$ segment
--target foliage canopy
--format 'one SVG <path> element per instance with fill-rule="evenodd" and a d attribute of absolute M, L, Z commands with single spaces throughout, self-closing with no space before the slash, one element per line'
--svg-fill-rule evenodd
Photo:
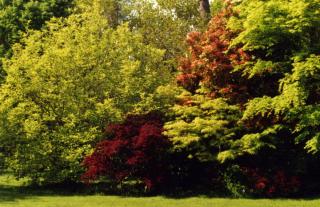
<path fill-rule="evenodd" d="M 110 28 L 104 18 L 97 12 L 86 13 L 73 15 L 64 20 L 54 19 L 47 24 L 47 28 L 40 31 L 32 31 L 22 40 L 22 44 L 15 45 L 13 56 L 10 60 L 5 60 L 4 69 L 8 75 L 5 82 L 1 87 L 0 97 L 1 101 L 0 113 L 1 119 L 1 142 L 8 143 L 5 147 L 10 165 L 18 176 L 30 176 L 35 182 L 46 181 L 58 182 L 67 179 L 75 180 L 79 173 L 79 167 L 84 155 L 88 154 L 91 150 L 91 145 L 99 139 L 103 128 L 107 123 L 120 121 L 124 114 L 135 111 L 146 111 L 163 108 L 166 104 L 159 100 L 166 100 L 158 91 L 165 91 L 163 88 L 159 90 L 159 86 L 165 85 L 171 80 L 168 72 L 162 65 L 163 51 L 144 44 L 140 35 L 129 31 L 127 25 L 120 26 L 116 29 Z"/>

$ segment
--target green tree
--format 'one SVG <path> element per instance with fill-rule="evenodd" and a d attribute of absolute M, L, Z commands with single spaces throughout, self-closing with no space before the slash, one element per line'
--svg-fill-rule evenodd
<path fill-rule="evenodd" d="M 0 3 L 0 58 L 6 56 L 10 56 L 12 51 L 11 46 L 15 43 L 19 42 L 21 38 L 23 33 L 28 29 L 40 29 L 46 21 L 53 17 L 57 17 L 66 16 L 73 4 L 73 0 L 42 0 L 38 1 L 24 0 L 14 0 L 10 1 L 6 0 L 2 0 Z M 3 79 L 4 75 L 2 69 L 0 73 Z M 0 65 L 1 68 L 1 62 Z"/>
<path fill-rule="evenodd" d="M 198 0 L 185 1 L 183 0 L 159 0 L 155 1 L 151 0 L 103 0 L 95 2 L 95 4 L 99 4 L 101 8 L 101 12 L 106 18 L 111 26 L 115 28 L 123 23 L 128 23 L 131 30 L 136 31 L 142 34 L 144 43 L 163 50 L 165 51 L 164 60 L 168 68 L 170 68 L 174 71 L 177 66 L 178 58 L 183 55 L 186 48 L 185 41 L 185 37 L 191 30 L 203 28 L 204 26 L 198 10 L 199 4 Z M 84 11 L 88 9 L 95 1 L 81 0 L 77 0 L 77 10 Z"/>
<path fill-rule="evenodd" d="M 248 97 L 248 90 L 246 82 L 239 72 L 232 72 L 235 68 L 234 65 L 243 65 L 249 57 L 239 48 L 229 49 L 230 43 L 230 39 L 237 34 L 226 27 L 228 18 L 234 14 L 229 5 L 223 11 L 215 16 L 210 22 L 207 30 L 203 33 L 197 32 L 193 32 L 188 35 L 187 40 L 189 47 L 189 53 L 187 57 L 181 60 L 179 69 L 180 73 L 177 78 L 178 83 L 187 90 L 190 94 L 182 94 L 181 101 L 172 108 L 172 120 L 164 125 L 166 135 L 174 142 L 176 150 L 181 151 L 187 151 L 190 157 L 197 157 L 201 162 L 223 160 L 221 153 L 229 149 L 232 145 L 233 141 L 238 140 L 244 134 L 244 126 L 237 122 L 242 116 L 243 103 L 247 101 Z"/>
<path fill-rule="evenodd" d="M 119 121 L 129 112 L 143 112 L 165 108 L 171 92 L 164 87 L 170 80 L 170 74 L 162 65 L 163 51 L 142 43 L 142 35 L 130 31 L 126 24 L 114 29 L 110 28 L 105 17 L 101 13 L 101 8 L 99 4 L 94 4 L 90 11 L 85 13 L 72 15 L 66 19 L 53 19 L 46 25 L 46 29 L 39 31 L 29 31 L 29 35 L 21 40 L 22 44 L 15 44 L 13 51 L 13 57 L 4 62 L 4 68 L 7 74 L 6 80 L 0 90 L 1 143 L 5 143 L 1 149 L 5 154 L 9 165 L 17 177 L 31 177 L 34 182 L 60 182 L 68 180 L 77 180 L 82 170 L 81 165 L 84 156 L 91 152 L 93 146 L 99 139 L 106 124 Z"/>
<path fill-rule="evenodd" d="M 294 176 L 300 184 L 307 188 L 310 183 L 318 182 L 320 141 L 320 128 L 319 105 L 320 83 L 319 79 L 320 49 L 320 2 L 313 0 L 244 0 L 238 2 L 234 7 L 229 4 L 211 20 L 205 32 L 192 32 L 187 37 L 189 48 L 186 58 L 182 59 L 179 67 L 180 73 L 177 78 L 178 83 L 190 93 L 186 96 L 182 96 L 182 101 L 178 102 L 171 110 L 172 114 L 171 120 L 165 124 L 165 133 L 175 145 L 175 150 L 185 152 L 190 158 L 195 157 L 202 163 L 219 161 L 223 163 L 215 168 L 233 166 L 229 169 L 236 169 L 235 164 L 241 166 L 234 175 L 224 177 L 227 189 L 238 191 L 239 184 L 243 182 L 239 173 L 252 178 L 254 172 L 264 187 L 257 189 L 256 182 L 243 183 L 250 191 L 258 194 L 269 190 L 273 193 L 277 192 L 283 195 L 296 190 L 278 179 L 274 174 Z"/>
<path fill-rule="evenodd" d="M 189 158 L 195 158 L 202 162 L 208 162 L 217 161 L 219 157 L 218 156 L 221 152 L 230 148 L 234 140 L 240 138 L 243 131 L 242 127 L 237 124 L 242 115 L 239 106 L 229 104 L 224 98 L 211 99 L 201 92 L 193 95 L 186 91 L 181 94 L 179 98 L 182 103 L 171 108 L 171 112 L 174 116 L 174 120 L 166 123 L 164 127 L 166 131 L 164 134 L 170 138 L 174 145 L 174 150 L 178 152 L 183 152 L 187 153 Z"/>
<path fill-rule="evenodd" d="M 148 0 L 144 0 L 142 1 L 134 1 L 132 5 L 134 12 L 132 12 L 129 18 L 129 21 L 132 28 L 138 31 L 143 35 L 145 43 L 153 45 L 155 47 L 165 50 L 165 60 L 168 67 L 175 71 L 179 57 L 182 57 L 186 49 L 185 38 L 188 33 L 193 30 L 202 30 L 205 25 L 198 10 L 199 6 L 198 0 L 185 1 L 183 0 L 157 0 L 156 3 Z"/>
<path fill-rule="evenodd" d="M 102 15 L 106 18 L 110 26 L 114 28 L 118 26 L 128 19 L 130 13 L 133 8 L 132 7 L 133 0 L 102 0 L 98 1 L 84 0 L 75 0 L 76 5 L 75 10 L 75 12 L 80 12 L 87 11 L 95 4 L 100 6 L 100 11 Z"/>
<path fill-rule="evenodd" d="M 265 141 L 276 146 L 277 140 L 283 136 L 289 136 L 297 143 L 304 143 L 307 150 L 311 152 L 316 152 L 320 149 L 317 144 L 319 129 L 318 127 L 319 123 L 316 117 L 319 101 L 316 95 L 319 93 L 318 66 L 320 46 L 319 36 L 320 32 L 320 2 L 312 0 L 294 1 L 281 0 L 281 1 L 270 0 L 266 1 L 254 0 L 248 0 L 243 2 L 235 8 L 241 11 L 239 16 L 230 18 L 229 25 L 233 30 L 241 31 L 239 35 L 233 40 L 233 45 L 242 45 L 245 50 L 252 55 L 251 60 L 242 71 L 244 75 L 248 76 L 250 81 L 257 80 L 261 80 L 256 88 L 264 89 L 258 92 L 253 99 L 248 102 L 241 121 L 246 125 L 251 132 L 246 135 L 236 143 L 237 152 L 243 151 L 244 142 L 249 139 L 255 140 L 252 150 Z M 264 80 L 268 80 L 270 84 L 264 84 Z"/>
<path fill-rule="evenodd" d="M 206 13 L 211 11 L 208 7 L 210 5 L 208 1 L 190 0 L 155 0 L 122 0 L 120 1 L 112 0 L 99 1 L 102 6 L 104 14 L 109 21 L 110 25 L 114 27 L 122 23 L 127 22 L 132 30 L 137 31 L 142 34 L 144 43 L 149 44 L 160 49 L 165 50 L 164 60 L 169 68 L 175 71 L 179 57 L 182 57 L 187 47 L 185 43 L 185 37 L 190 31 L 197 30 L 203 30 L 207 23 L 207 16 L 204 21 L 199 10 L 200 4 L 205 6 L 202 10 Z M 87 8 L 93 2 L 86 0 L 78 0 L 79 7 L 83 9 Z M 212 11 L 215 12 L 221 7 L 221 0 L 216 0 L 212 6 Z"/>
<path fill-rule="evenodd" d="M 203 87 L 207 87 L 207 92 L 202 95 L 215 100 L 225 97 L 226 103 L 239 107 L 242 114 L 236 124 L 227 126 L 236 129 L 240 127 L 245 130 L 229 142 L 228 149 L 220 151 L 217 158 L 221 161 L 237 158 L 242 155 L 255 155 L 264 149 L 276 149 L 281 137 L 290 136 L 296 143 L 304 143 L 307 150 L 311 152 L 317 152 L 319 147 L 318 141 L 319 133 L 317 117 L 318 103 L 317 95 L 319 92 L 318 81 L 319 35 L 320 21 L 319 14 L 320 2 L 315 0 L 291 1 L 283 0 L 279 1 L 271 0 L 248 0 L 240 2 L 234 9 L 228 11 L 228 7 L 212 19 L 206 32 L 189 34 L 187 40 L 190 45 L 190 55 L 180 63 L 181 73 L 178 77 L 178 82 L 193 94 Z M 180 130 L 174 127 L 175 122 L 182 123 L 180 111 L 173 107 L 177 114 L 176 121 L 169 122 L 168 133 L 172 140 L 182 139 L 182 143 L 189 143 L 185 137 L 190 137 L 190 142 L 197 142 L 205 148 L 205 144 L 201 144 L 201 138 L 205 138 L 207 134 L 199 135 L 206 126 L 199 127 L 197 133 L 191 130 Z M 198 107 L 191 105 L 181 106 L 185 113 Z M 211 135 L 211 140 L 219 140 L 220 135 L 222 139 L 226 134 Z M 193 112 L 199 116 L 195 120 L 204 115 L 197 110 Z M 214 155 L 216 151 L 208 151 Z M 216 111 L 217 116 L 222 112 Z M 190 120 L 188 125 L 194 122 Z M 194 134 L 198 134 L 195 139 Z"/>

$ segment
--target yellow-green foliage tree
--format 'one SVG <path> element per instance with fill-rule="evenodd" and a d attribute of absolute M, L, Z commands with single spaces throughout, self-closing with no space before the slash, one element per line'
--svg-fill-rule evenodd
<path fill-rule="evenodd" d="M 22 43 L 14 46 L 13 58 L 4 61 L 4 69 L 8 75 L 0 90 L 0 134 L 2 146 L 2 150 L 6 157 L 6 161 L 17 177 L 30 176 L 34 182 L 60 182 L 68 180 L 77 180 L 82 170 L 81 165 L 84 156 L 91 152 L 92 146 L 99 139 L 106 124 L 112 122 L 120 121 L 123 116 L 130 112 L 160 110 L 165 106 L 165 101 L 171 99 L 162 96 L 164 88 L 159 87 L 167 84 L 170 80 L 170 76 L 167 70 L 162 67 L 163 51 L 144 44 L 140 35 L 129 31 L 127 25 L 120 26 L 116 29 L 111 28 L 101 12 L 101 8 L 98 3 L 94 3 L 91 9 L 84 13 L 72 15 L 66 19 L 53 19 L 47 24 L 47 28 L 40 31 L 29 31 L 29 35 L 22 39 Z"/>
<path fill-rule="evenodd" d="M 187 152 L 187 156 L 197 158 L 200 162 L 215 161 L 224 162 L 219 166 L 233 165 L 233 169 L 237 168 L 234 164 L 240 165 L 239 172 L 247 173 L 248 180 L 252 180 L 246 184 L 250 192 L 263 193 L 270 195 L 286 195 L 296 192 L 300 185 L 308 188 L 314 182 L 319 182 L 317 178 L 320 146 L 320 104 L 320 38 L 320 0 L 242 0 L 230 4 L 213 18 L 209 24 L 207 31 L 202 33 L 196 32 L 190 33 L 187 38 L 189 45 L 189 54 L 181 61 L 179 69 L 181 72 L 177 78 L 178 83 L 190 92 L 188 96 L 182 96 L 182 101 L 172 108 L 173 117 L 171 121 L 166 123 L 164 127 L 167 134 L 174 144 L 176 151 Z M 241 192 L 241 176 L 236 176 L 230 180 L 225 178 L 226 186 L 230 191 Z M 297 176 L 299 182 L 290 181 L 290 176 Z M 259 178 L 253 178 L 252 169 L 258 169 L 255 173 Z M 277 174 L 287 178 L 281 180 Z M 260 181 L 263 187 L 257 187 Z"/>
<path fill-rule="evenodd" d="M 246 125 L 250 132 L 237 141 L 233 150 L 227 151 L 233 154 L 242 153 L 247 140 L 251 140 L 254 148 L 264 142 L 271 144 L 275 149 L 281 137 L 290 137 L 293 142 L 303 145 L 308 152 L 319 152 L 319 121 L 318 117 L 319 103 L 319 59 L 320 43 L 319 39 L 320 31 L 320 2 L 315 0 L 296 0 L 290 1 L 286 0 L 276 1 L 246 0 L 235 8 L 240 11 L 238 16 L 230 17 L 229 26 L 233 31 L 240 31 L 239 35 L 233 40 L 232 45 L 242 45 L 243 49 L 251 55 L 251 61 L 241 70 L 244 76 L 247 76 L 249 81 L 253 83 L 258 80 L 251 92 L 255 97 L 248 101 L 241 122 Z"/>
<path fill-rule="evenodd" d="M 56 17 L 67 16 L 71 10 L 73 6 L 73 0 L 40 0 L 36 1 L 30 0 L 1 0 L 0 3 L 0 56 L 1 58 L 5 56 L 9 57 L 12 51 L 11 46 L 15 43 L 19 42 L 24 32 L 28 29 L 41 29 L 44 23 L 52 17 Z M 0 78 L 3 79 L 1 76 L 5 76 L 4 72 L 0 69 Z M 1 59 L 0 61 L 0 66 L 1 68 Z"/>
<path fill-rule="evenodd" d="M 267 148 L 276 148 L 280 136 L 291 136 L 296 143 L 304 143 L 307 150 L 316 153 L 319 149 L 319 125 L 317 115 L 319 100 L 319 84 L 318 80 L 319 66 L 319 27 L 320 23 L 319 12 L 320 5 L 319 1 L 310 0 L 278 1 L 247 0 L 242 1 L 232 8 L 228 7 L 212 19 L 206 32 L 201 34 L 196 32 L 190 33 L 187 39 L 190 45 L 190 54 L 180 64 L 181 73 L 176 80 L 193 95 L 207 87 L 204 100 L 225 98 L 226 102 L 238 107 L 242 114 L 235 125 L 227 125 L 231 127 L 241 127 L 246 129 L 242 135 L 235 136 L 233 142 L 229 142 L 230 149 L 222 150 L 217 158 L 222 161 L 233 159 L 245 154 L 255 155 L 259 150 Z M 193 130 L 185 130 L 181 127 L 174 127 L 181 119 L 180 107 L 184 108 L 184 113 L 194 109 L 194 104 L 172 108 L 177 114 L 177 119 L 167 124 L 167 134 L 174 140 L 181 140 L 177 143 L 190 143 L 204 145 L 201 140 L 206 138 L 207 134 L 195 137 Z M 210 136 L 213 141 L 227 135 L 218 133 Z M 197 132 L 206 132 L 206 124 L 198 127 Z M 203 108 L 200 114 L 197 110 L 192 112 L 202 118 Z M 187 123 L 192 125 L 195 120 L 190 119 Z M 221 112 L 213 112 L 212 118 Z M 209 153 L 216 154 L 216 151 L 209 150 Z M 184 144 L 184 148 L 188 149 L 189 145 Z M 228 117 L 226 113 L 221 120 Z M 230 136 L 226 136 L 227 143 Z"/>

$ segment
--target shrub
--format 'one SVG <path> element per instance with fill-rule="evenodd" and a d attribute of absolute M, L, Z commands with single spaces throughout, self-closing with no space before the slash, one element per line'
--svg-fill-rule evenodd
<path fill-rule="evenodd" d="M 300 177 L 295 175 L 291 175 L 285 170 L 280 168 L 267 171 L 265 171 L 259 168 L 247 167 L 237 165 L 233 165 L 224 172 L 222 176 L 224 184 L 226 188 L 232 196 L 236 197 L 255 196 L 279 197 L 280 196 L 284 197 L 293 196 L 299 192 L 301 185 L 301 181 Z"/>
<path fill-rule="evenodd" d="M 248 177 L 249 183 L 250 188 L 252 193 L 256 195 L 273 197 L 276 196 L 291 196 L 298 192 L 300 188 L 301 184 L 300 178 L 297 176 L 291 175 L 283 169 L 278 169 L 267 172 L 263 172 L 257 168 L 242 168 L 243 173 Z"/>
<path fill-rule="evenodd" d="M 222 173 L 222 181 L 228 193 L 232 196 L 237 198 L 246 197 L 248 194 L 249 193 L 248 186 L 246 186 L 247 182 L 247 178 L 243 173 L 239 165 L 233 165 L 229 167 Z"/>
<path fill-rule="evenodd" d="M 158 113 L 151 113 L 144 115 L 129 115 L 122 124 L 112 124 L 107 127 L 107 134 L 111 134 L 111 139 L 104 140 L 98 143 L 94 151 L 91 155 L 86 157 L 83 163 L 87 170 L 81 178 L 85 181 L 92 181 L 104 176 L 117 183 L 121 183 L 126 180 L 131 179 L 143 182 L 145 186 L 148 190 L 153 189 L 161 185 L 165 182 L 168 173 L 166 154 L 169 144 L 167 138 L 162 135 L 162 128 L 163 124 L 161 115 Z"/>

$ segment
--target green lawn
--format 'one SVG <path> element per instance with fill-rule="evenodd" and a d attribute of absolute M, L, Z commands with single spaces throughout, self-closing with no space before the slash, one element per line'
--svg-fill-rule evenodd
<path fill-rule="evenodd" d="M 21 182 L 17 182 L 5 176 L 0 176 L 0 207 L 148 207 L 225 207 L 315 207 L 320 206 L 320 199 L 300 200 L 272 199 L 236 199 L 214 198 L 210 198 L 203 196 L 177 199 L 162 197 L 127 197 L 115 196 L 93 195 L 79 195 L 65 194 L 61 192 L 46 190 L 33 190 L 21 187 Z"/>

